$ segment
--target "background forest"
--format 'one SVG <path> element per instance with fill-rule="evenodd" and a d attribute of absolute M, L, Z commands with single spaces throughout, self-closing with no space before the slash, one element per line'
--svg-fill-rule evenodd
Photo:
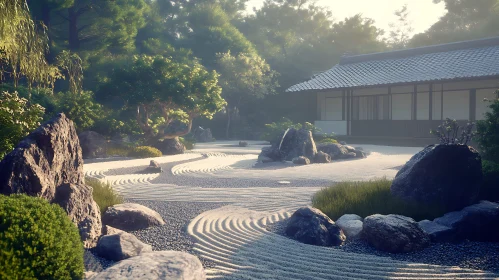
<path fill-rule="evenodd" d="M 216 139 L 233 138 L 258 139 L 265 124 L 286 117 L 296 122 L 308 121 L 300 108 L 308 102 L 305 95 L 284 93 L 287 88 L 331 67 L 345 54 L 358 54 L 437 44 L 499 35 L 499 0 L 434 0 L 435 3 L 444 2 L 448 13 L 425 32 L 412 36 L 407 7 L 401 7 L 396 13 L 398 20 L 391 30 L 381 30 L 374 25 L 374 21 L 360 14 L 340 21 L 333 21 L 334 12 L 319 6 L 310 0 L 266 0 L 263 6 L 252 13 L 246 13 L 246 0 L 26 0 L 2 0 L 5 4 L 0 30 L 0 92 L 11 92 L 2 98 L 18 104 L 17 114 L 27 120 L 46 119 L 61 111 L 66 113 L 75 123 L 79 131 L 93 130 L 109 137 L 120 135 L 144 135 L 151 139 L 167 138 L 185 134 L 193 125 L 211 128 Z M 14 25 L 6 21 L 8 13 L 14 22 L 26 26 L 26 16 L 9 9 L 9 5 L 27 5 L 33 25 L 32 29 L 23 29 L 24 37 L 15 37 L 23 42 L 15 48 L 6 43 Z M 183 122 L 182 129 L 171 129 L 179 121 Z M 19 92 L 19 96 L 11 94 L 15 91 Z"/>

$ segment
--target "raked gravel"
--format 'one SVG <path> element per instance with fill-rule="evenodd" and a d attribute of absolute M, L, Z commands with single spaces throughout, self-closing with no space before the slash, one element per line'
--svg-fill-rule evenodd
<path fill-rule="evenodd" d="M 155 201 L 133 200 L 127 200 L 127 202 L 136 203 L 143 205 L 152 209 L 160 214 L 166 223 L 161 226 L 152 227 L 142 230 L 130 232 L 143 242 L 152 245 L 154 251 L 170 250 L 187 252 L 196 255 L 196 252 L 192 250 L 194 243 L 191 237 L 186 234 L 186 228 L 191 220 L 203 212 L 224 206 L 224 204 L 216 203 L 182 202 L 169 202 Z M 213 267 L 212 263 L 206 260 L 200 258 L 204 267 Z"/>
<path fill-rule="evenodd" d="M 465 241 L 458 243 L 433 243 L 428 247 L 420 251 L 415 252 L 394 254 L 381 251 L 375 249 L 362 240 L 346 242 L 343 246 L 333 248 L 347 252 L 373 255 L 383 257 L 389 257 L 395 260 L 417 263 L 431 264 L 449 266 L 457 266 L 464 268 L 488 271 L 495 273 L 499 273 L 499 243 L 479 242 Z M 266 229 L 271 232 L 287 237 L 285 231 L 289 218 L 275 223 L 267 225 Z"/>

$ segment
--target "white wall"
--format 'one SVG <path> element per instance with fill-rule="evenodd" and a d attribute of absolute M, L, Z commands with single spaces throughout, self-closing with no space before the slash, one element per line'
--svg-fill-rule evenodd
<path fill-rule="evenodd" d="M 440 91 L 436 92 L 433 92 L 433 100 L 432 107 L 433 105 L 432 112 L 432 119 L 435 120 L 441 120 L 441 111 L 442 113 L 441 106 L 441 97 L 442 95 Z"/>
<path fill-rule="evenodd" d="M 392 97 L 392 120 L 410 120 L 412 119 L 411 112 L 412 112 L 411 108 L 412 104 L 412 94 L 393 94 Z"/>
<path fill-rule="evenodd" d="M 319 128 L 324 133 L 333 133 L 337 135 L 346 135 L 347 133 L 347 122 L 345 121 L 315 121 L 315 126 Z"/>
<path fill-rule="evenodd" d="M 419 120 L 429 120 L 429 92 L 420 92 L 418 93 L 417 94 L 417 105 L 416 103 L 417 108 L 416 119 Z"/>
<path fill-rule="evenodd" d="M 450 91 L 448 92 L 444 91 L 443 114 L 443 119 L 447 118 L 459 120 L 469 120 L 469 90 L 464 90 L 462 91 Z"/>
<path fill-rule="evenodd" d="M 492 110 L 489 107 L 490 103 L 488 102 L 483 102 L 484 98 L 486 98 L 490 100 L 494 100 L 496 97 L 495 90 L 491 89 L 483 89 L 481 90 L 477 90 L 476 93 L 476 117 L 475 115 L 476 120 L 483 120 L 485 112 L 488 112 Z"/>

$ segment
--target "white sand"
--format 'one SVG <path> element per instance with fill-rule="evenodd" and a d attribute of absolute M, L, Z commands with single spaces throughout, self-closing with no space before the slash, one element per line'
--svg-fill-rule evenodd
<path fill-rule="evenodd" d="M 85 165 L 86 174 L 110 181 L 116 189 L 128 198 L 140 200 L 181 201 L 190 202 L 223 202 L 231 205 L 202 213 L 189 224 L 188 233 L 196 239 L 195 250 L 203 257 L 217 263 L 216 267 L 207 271 L 209 278 L 238 279 L 499 279 L 497 275 L 459 268 L 401 262 L 371 255 L 355 254 L 329 248 L 305 245 L 269 232 L 263 227 L 267 224 L 278 221 L 290 216 L 296 208 L 310 204 L 310 198 L 320 188 L 314 187 L 291 187 L 287 185 L 272 187 L 260 186 L 248 188 L 205 188 L 182 186 L 167 184 L 150 184 L 157 175 L 137 174 L 104 177 L 104 172 L 112 168 L 129 167 L 149 164 L 149 159 L 128 161 L 97 163 Z M 324 179 L 333 181 L 352 180 L 367 180 L 380 176 L 394 177 L 397 171 L 393 168 L 401 166 L 415 153 L 422 148 L 389 147 L 365 145 L 357 145 L 372 153 L 367 159 L 282 168 L 256 169 L 252 167 L 262 146 L 253 146 L 251 141 L 249 147 L 241 148 L 236 146 L 238 141 L 230 142 L 198 144 L 194 153 L 154 159 L 161 163 L 199 158 L 200 160 L 173 166 L 173 176 L 181 176 L 187 180 L 189 176 L 207 178 L 260 179 L 291 182 L 298 179 Z"/>

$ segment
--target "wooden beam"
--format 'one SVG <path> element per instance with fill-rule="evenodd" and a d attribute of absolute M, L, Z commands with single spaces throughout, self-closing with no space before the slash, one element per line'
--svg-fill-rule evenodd
<path fill-rule="evenodd" d="M 413 120 L 417 120 L 417 85 L 414 85 L 413 96 L 412 100 L 413 104 L 412 109 L 413 112 L 412 117 Z"/>
<path fill-rule="evenodd" d="M 346 112 L 346 102 L 345 98 L 346 94 L 345 95 L 345 90 L 342 90 L 342 120 L 345 121 L 346 117 L 345 110 Z"/>
<path fill-rule="evenodd" d="M 444 108 L 443 104 L 444 98 L 443 93 L 444 95 L 443 87 L 443 83 L 441 86 L 441 118 L 439 119 L 443 120 L 443 108 Z"/>

